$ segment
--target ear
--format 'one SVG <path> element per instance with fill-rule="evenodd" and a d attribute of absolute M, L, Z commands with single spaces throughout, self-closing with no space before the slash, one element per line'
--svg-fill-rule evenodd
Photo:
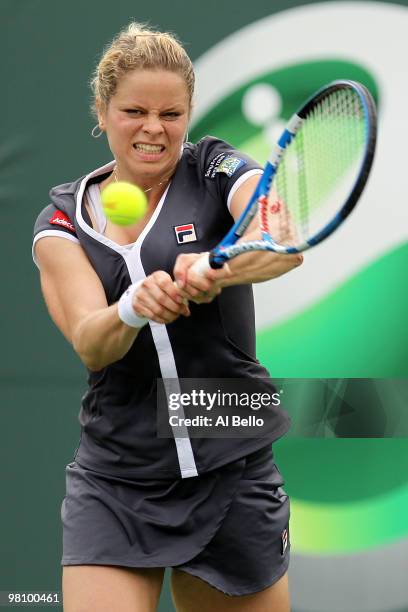
<path fill-rule="evenodd" d="M 98 122 L 100 130 L 105 130 L 105 129 L 106 119 L 105 121 L 106 113 L 105 108 L 103 102 L 98 98 L 96 98 L 95 103 L 98 118 Z"/>

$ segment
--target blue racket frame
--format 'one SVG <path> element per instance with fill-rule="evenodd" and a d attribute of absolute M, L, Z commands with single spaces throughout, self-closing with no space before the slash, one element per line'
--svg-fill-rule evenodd
<path fill-rule="evenodd" d="M 334 232 L 350 213 L 356 204 L 365 186 L 373 161 L 376 143 L 377 123 L 376 107 L 370 92 L 360 83 L 349 80 L 337 80 L 323 87 L 310 97 L 300 109 L 292 116 L 274 148 L 268 161 L 267 161 L 260 179 L 247 205 L 237 221 L 219 244 L 209 253 L 209 265 L 213 268 L 221 268 L 226 261 L 244 252 L 257 250 L 281 253 L 298 253 L 317 245 Z M 285 150 L 296 135 L 308 113 L 325 97 L 337 90 L 345 88 L 351 88 L 359 97 L 365 118 L 366 134 L 366 147 L 357 177 L 348 197 L 332 220 L 321 230 L 302 244 L 296 247 L 277 244 L 267 232 L 262 232 L 262 240 L 237 243 L 257 213 L 259 199 L 263 196 L 267 197 Z"/>

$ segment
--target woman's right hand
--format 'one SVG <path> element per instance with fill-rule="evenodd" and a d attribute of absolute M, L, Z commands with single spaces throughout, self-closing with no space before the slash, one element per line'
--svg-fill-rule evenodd
<path fill-rule="evenodd" d="M 176 320 L 180 315 L 186 317 L 190 316 L 190 311 L 187 302 L 182 296 L 180 291 L 169 274 L 163 271 L 156 271 L 144 279 L 135 293 L 133 300 L 133 308 L 138 316 L 142 316 L 161 324 L 169 324 Z"/>

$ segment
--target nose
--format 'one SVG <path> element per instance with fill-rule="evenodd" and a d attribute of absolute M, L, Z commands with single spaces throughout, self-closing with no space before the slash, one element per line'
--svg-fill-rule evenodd
<path fill-rule="evenodd" d="M 146 115 L 143 127 L 144 132 L 153 135 L 161 134 L 163 131 L 163 126 L 159 116 L 153 113 Z"/>

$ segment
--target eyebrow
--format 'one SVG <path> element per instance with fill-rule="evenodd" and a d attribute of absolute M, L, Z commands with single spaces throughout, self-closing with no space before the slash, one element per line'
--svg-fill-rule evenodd
<path fill-rule="evenodd" d="M 167 112 L 186 112 L 187 108 L 185 104 L 181 103 L 176 103 L 176 104 L 158 109 L 160 113 Z M 119 109 L 122 110 L 132 109 L 133 110 L 141 110 L 146 111 L 148 110 L 144 105 L 130 102 L 128 103 L 124 102 L 118 104 Z"/>

